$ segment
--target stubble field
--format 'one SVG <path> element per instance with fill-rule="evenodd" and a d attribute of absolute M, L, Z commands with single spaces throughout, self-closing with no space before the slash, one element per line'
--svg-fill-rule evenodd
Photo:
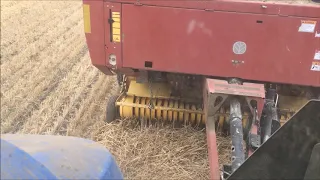
<path fill-rule="evenodd" d="M 82 1 L 20 1 L 1 1 L 1 133 L 20 133 L 66 135 L 88 138 L 96 141 L 107 147 L 115 157 L 126 179 L 208 179 L 207 145 L 204 132 L 190 128 L 175 129 L 168 127 L 157 127 L 141 128 L 135 121 L 131 122 L 123 120 L 110 124 L 104 123 L 106 101 L 113 94 L 119 93 L 115 77 L 106 76 L 91 65 L 83 30 Z M 222 144 L 218 144 L 221 151 L 229 147 Z"/>

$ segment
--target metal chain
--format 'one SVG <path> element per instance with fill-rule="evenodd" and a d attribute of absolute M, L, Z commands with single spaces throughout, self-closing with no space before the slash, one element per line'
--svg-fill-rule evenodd
<path fill-rule="evenodd" d="M 149 109 L 154 109 L 153 98 L 152 83 L 152 79 L 150 76 L 149 80 L 149 84 L 150 94 L 150 99 L 149 106 L 148 104 Z"/>

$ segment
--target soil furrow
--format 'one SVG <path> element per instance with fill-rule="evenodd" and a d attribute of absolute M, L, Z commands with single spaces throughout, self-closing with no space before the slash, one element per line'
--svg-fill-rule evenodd
<path fill-rule="evenodd" d="M 11 118 L 9 114 L 8 119 L 12 119 L 9 124 L 9 125 L 5 126 L 0 130 L 4 133 L 12 132 L 10 133 L 12 133 L 16 132 L 23 127 L 23 126 L 25 122 L 24 120 L 31 115 L 32 111 L 36 110 L 40 107 L 38 105 L 51 93 L 56 89 L 60 81 L 59 80 L 66 76 L 66 75 L 69 71 L 68 66 L 67 66 L 60 68 L 60 71 L 56 72 L 52 79 L 50 80 L 48 84 L 49 86 L 44 89 L 45 90 L 40 91 L 41 93 L 36 98 L 31 100 L 31 102 L 27 102 L 25 106 L 24 107 L 20 107 L 18 111 L 20 113 L 17 113 Z M 76 62 L 79 58 L 83 57 L 84 55 L 87 51 L 87 47 L 83 46 L 82 48 L 73 59 L 72 62 Z"/>
<path fill-rule="evenodd" d="M 80 99 L 80 95 L 84 93 L 90 89 L 86 87 L 86 84 L 90 81 L 96 76 L 98 72 L 97 71 L 93 71 L 92 67 L 88 67 L 79 72 L 78 78 L 76 78 L 76 80 L 71 83 L 66 83 L 67 87 L 72 88 L 72 90 L 67 90 L 67 92 L 70 92 L 58 97 L 62 100 L 55 101 L 55 102 L 57 106 L 52 108 L 48 114 L 48 116 L 52 118 L 43 120 L 38 133 L 42 133 L 46 132 L 50 134 L 51 134 L 57 129 L 55 128 L 59 128 L 62 122 L 68 120 L 64 118 L 70 111 L 73 108 L 75 108 L 74 103 L 81 103 L 82 99 Z M 53 122 L 49 119 L 57 119 L 56 123 Z M 87 76 L 83 77 L 83 76 L 86 72 Z M 81 63 L 80 66 L 83 66 L 84 63 Z M 58 90 L 57 90 L 57 92 L 62 92 Z M 59 93 L 56 94 L 59 95 Z M 90 71 L 87 70 L 92 70 Z"/>
<path fill-rule="evenodd" d="M 46 28 L 48 27 L 45 27 L 53 22 L 56 22 L 57 26 L 59 19 L 63 19 L 63 18 L 70 13 L 68 11 L 58 12 L 61 9 L 70 8 L 71 11 L 80 7 L 80 3 L 68 3 L 60 2 L 51 4 L 47 2 L 41 1 L 36 3 L 35 7 L 29 8 L 28 4 L 22 5 L 19 14 L 21 18 L 14 20 L 16 21 L 4 20 L 2 16 L 3 26 L 3 35 L 14 35 L 18 37 L 23 40 L 26 37 L 30 37 L 35 36 L 39 33 L 37 29 Z M 0 43 L 6 43 L 16 39 L 17 38 L 6 38 Z M 16 28 L 22 24 L 26 24 L 25 28 Z M 13 19 L 16 17 L 8 17 L 8 19 Z M 43 10 L 47 10 L 47 13 L 43 13 Z M 9 13 L 3 13 L 4 16 Z M 34 2 L 32 0 L 29 4 Z"/>
<path fill-rule="evenodd" d="M 79 108 L 83 102 L 86 98 L 88 93 L 90 92 L 91 88 L 88 88 L 88 86 L 82 86 L 84 87 L 81 92 L 77 94 L 77 97 L 72 100 L 68 106 L 67 110 L 65 110 L 62 112 L 62 116 L 60 116 L 58 117 L 58 121 L 54 126 L 50 132 L 50 134 L 54 134 L 67 135 L 67 128 L 70 122 L 71 121 L 72 121 Z M 86 82 L 88 83 L 86 84 L 94 84 L 98 79 L 98 75 L 97 73 L 93 79 L 91 79 L 91 83 Z"/>
<path fill-rule="evenodd" d="M 75 102 L 83 91 L 88 89 L 86 84 L 93 79 L 97 75 L 97 71 L 93 71 L 93 67 L 89 65 L 88 58 L 88 54 L 83 58 L 72 68 L 68 74 L 64 79 L 60 81 L 59 87 L 42 103 L 40 108 L 32 113 L 32 115 L 29 119 L 28 124 L 26 124 L 22 132 L 41 133 L 51 128 L 48 124 L 52 124 L 56 123 L 51 119 L 56 119 L 58 122 L 61 118 L 61 114 L 65 113 L 69 110 L 68 106 L 73 106 L 74 100 Z M 87 76 L 83 76 L 84 73 Z M 35 130 L 34 127 L 38 127 Z M 42 118 L 47 117 L 49 118 Z"/>
<path fill-rule="evenodd" d="M 20 43 L 22 44 L 20 48 L 17 49 L 23 49 L 23 51 L 15 50 L 13 54 L 3 51 L 2 54 L 3 60 L 2 58 L 2 63 L 1 67 L 4 72 L 2 73 L 6 74 L 10 69 L 15 69 L 18 73 L 20 69 L 24 68 L 22 63 L 18 63 L 21 57 L 29 56 L 30 61 L 33 62 L 33 58 L 35 58 L 39 52 L 43 51 L 51 46 L 58 41 L 62 40 L 66 40 L 66 36 L 70 30 L 74 30 L 74 28 L 69 28 L 70 25 L 75 26 L 82 23 L 76 12 L 69 16 L 68 16 L 57 25 L 53 28 L 46 29 L 45 33 L 41 36 L 36 36 L 40 38 L 29 37 L 30 41 L 24 43 L 24 41 L 17 43 L 13 43 L 18 46 Z M 4 82 L 6 78 L 2 77 L 2 82 Z M 6 57 L 9 56 L 11 61 L 7 61 L 10 59 Z M 25 47 L 25 44 L 29 45 Z M 6 50 L 6 48 L 3 49 Z"/>
<path fill-rule="evenodd" d="M 9 44 L 4 41 L 2 46 L 5 54 L 3 58 L 2 65 L 9 61 L 8 57 L 13 57 L 19 54 L 27 52 L 29 48 L 22 47 L 26 44 L 40 42 L 39 45 L 43 45 L 40 43 L 47 40 L 47 39 L 52 40 L 56 39 L 50 34 L 56 35 L 56 37 L 60 36 L 65 33 L 58 32 L 55 30 L 63 30 L 62 26 L 68 26 L 68 24 L 70 17 L 79 17 L 77 11 L 80 11 L 81 6 L 75 6 L 70 13 L 66 12 L 61 13 L 57 13 L 54 17 L 50 16 L 49 17 L 50 13 L 44 14 L 49 16 L 42 16 L 39 20 L 33 22 L 38 22 L 38 24 L 32 24 L 28 26 L 28 28 L 19 29 L 19 33 L 14 35 L 18 38 L 22 40 L 18 42 L 10 42 Z M 11 32 L 13 30 L 5 28 L 4 30 L 4 34 L 7 32 Z M 41 38 L 42 41 L 37 41 Z M 10 39 L 9 37 L 5 39 Z M 21 50 L 22 48 L 22 52 L 20 52 Z M 31 35 L 30 30 L 32 33 Z"/>
<path fill-rule="evenodd" d="M 70 49 L 62 49 L 58 51 L 55 47 L 59 47 L 59 43 L 56 42 L 63 41 L 63 38 L 58 38 L 57 41 L 51 43 L 50 46 L 45 46 L 47 47 L 41 50 L 47 53 L 47 55 L 56 56 L 56 58 L 48 58 L 50 60 L 45 61 L 44 62 L 42 58 L 46 58 L 44 55 L 41 59 L 41 57 L 42 53 L 38 53 L 31 55 L 30 55 L 25 59 L 31 61 L 24 65 L 24 63 L 20 63 L 15 66 L 17 67 L 7 67 L 7 70 L 5 67 L 1 67 L 2 71 L 6 70 L 9 72 L 13 72 L 9 76 L 5 76 L 1 77 L 2 85 L 2 91 L 6 91 L 8 89 L 12 89 L 15 84 L 8 84 L 14 79 L 18 79 L 21 81 L 28 77 L 29 79 L 29 74 L 34 74 L 35 72 L 34 66 L 39 68 L 35 70 L 37 71 L 41 70 L 42 66 L 48 68 L 48 64 L 52 66 L 56 64 L 61 60 L 57 59 L 61 57 L 58 56 L 66 51 L 70 51 Z M 71 46 L 75 43 L 75 39 L 80 38 L 75 36 L 76 37 L 70 38 L 64 42 L 66 45 L 70 45 Z M 73 31 L 66 31 L 66 35 L 73 35 L 75 30 L 74 28 Z M 56 55 L 50 55 L 53 54 L 56 53 Z M 13 71 L 14 68 L 17 71 Z M 80 26 L 75 26 L 78 27 Z"/>
<path fill-rule="evenodd" d="M 69 108 L 68 111 L 64 111 L 63 114 L 62 119 L 65 119 L 65 121 L 58 125 L 51 133 L 57 133 L 61 134 L 66 135 L 67 129 L 68 126 L 70 121 L 72 121 L 78 111 L 78 109 L 82 106 L 83 102 L 87 99 L 87 95 L 89 94 L 92 89 L 92 85 L 94 85 L 98 80 L 99 74 L 102 74 L 95 70 L 92 72 L 96 72 L 94 78 L 92 78 L 90 82 L 87 82 L 87 84 L 83 86 L 87 88 L 83 89 L 79 96 L 73 101 L 72 108 Z M 66 123 L 67 122 L 69 123 Z"/>
<path fill-rule="evenodd" d="M 0 4 L 1 10 L 1 11 L 8 10 L 5 8 L 9 8 L 13 6 L 18 5 L 19 1 L 1 1 L 1 6 Z"/>
<path fill-rule="evenodd" d="M 27 93 L 35 89 L 40 86 L 44 89 L 53 73 L 59 73 L 60 70 L 69 64 L 71 65 L 77 61 L 72 62 L 68 60 L 68 56 L 73 55 L 71 54 L 76 53 L 81 46 L 84 46 L 84 44 L 78 43 L 77 46 L 78 47 L 74 46 L 74 50 L 73 52 L 72 50 L 70 55 L 69 52 L 65 52 L 66 54 L 62 56 L 60 60 L 63 62 L 57 62 L 56 64 L 52 63 L 46 64 L 48 66 L 41 67 L 30 76 L 26 77 L 26 79 L 21 82 L 19 81 L 15 84 L 14 88 L 11 88 L 10 91 L 3 91 L 3 88 L 1 89 L 3 92 L 3 95 L 1 103 L 2 107 L 6 107 L 5 111 L 1 111 L 1 114 L 2 118 L 6 118 L 7 114 L 11 112 L 12 110 L 16 109 L 15 104 L 17 104 L 17 102 L 21 102 L 22 100 L 30 98 L 29 94 Z M 30 94 L 33 95 L 35 94 Z"/>
<path fill-rule="evenodd" d="M 104 121 L 105 115 L 105 108 L 107 97 L 111 93 L 115 93 L 116 89 L 116 83 L 115 78 L 106 77 L 102 74 L 101 74 L 96 84 L 94 85 L 92 90 L 85 101 L 83 103 L 81 107 L 79 108 L 78 113 L 75 117 L 73 121 L 71 121 L 68 127 L 68 135 L 74 135 L 78 136 L 87 137 L 92 133 L 87 131 L 93 124 L 99 122 Z M 93 117 L 94 115 L 95 114 L 99 117 Z"/>
<path fill-rule="evenodd" d="M 24 66 L 20 62 L 21 66 L 21 71 L 18 70 L 16 73 L 11 73 L 11 75 L 6 78 L 7 77 L 1 77 L 2 81 L 2 87 L 1 91 L 5 92 L 9 89 L 15 89 L 14 86 L 20 82 L 24 82 L 24 79 L 28 79 L 32 78 L 43 71 L 47 71 L 45 72 L 49 73 L 48 70 L 55 70 L 53 69 L 57 67 L 56 66 L 60 65 L 60 61 L 67 56 L 68 56 L 69 51 L 73 49 L 68 49 L 64 48 L 60 50 L 55 47 L 59 47 L 59 42 L 63 41 L 63 38 L 59 38 L 50 47 L 51 48 L 46 48 L 45 51 L 41 51 L 47 54 L 45 55 L 56 54 L 55 57 L 51 56 L 49 56 L 53 58 L 48 58 L 48 60 L 44 61 L 42 59 L 47 57 L 43 56 L 42 55 L 41 57 L 42 53 L 38 53 L 37 56 L 33 56 L 34 62 L 35 63 L 28 63 L 28 64 Z M 80 42 L 79 36 L 74 36 L 73 38 L 69 38 L 68 40 L 64 42 L 66 46 L 72 46 L 75 42 L 76 44 L 75 40 Z M 75 28 L 69 31 L 68 31 L 66 35 L 74 35 L 74 32 L 77 32 L 76 28 L 81 26 L 80 22 Z M 9 84 L 6 82 L 13 82 L 14 78 L 19 80 L 14 83 Z M 64 54 L 66 55 L 63 57 L 60 56 Z M 33 68 L 35 67 L 39 67 L 37 69 Z M 12 71 L 8 70 L 6 70 L 10 72 Z M 32 76 L 28 75 L 30 74 L 34 76 Z M 5 73 L 6 71 L 2 72 Z"/>
<path fill-rule="evenodd" d="M 6 25 L 13 22 L 9 20 L 20 15 L 28 15 L 31 13 L 30 11 L 26 12 L 22 11 L 30 7 L 36 9 L 40 8 L 41 4 L 36 1 L 29 1 L 31 2 L 23 1 L 1 1 L 1 21 Z"/>

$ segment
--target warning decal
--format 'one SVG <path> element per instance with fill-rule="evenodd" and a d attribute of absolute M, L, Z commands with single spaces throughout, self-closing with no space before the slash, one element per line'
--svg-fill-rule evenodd
<path fill-rule="evenodd" d="M 301 32 L 314 33 L 316 25 L 317 22 L 315 21 L 308 20 L 304 20 L 302 21 L 301 22 L 301 26 L 300 26 L 298 31 Z"/>
<path fill-rule="evenodd" d="M 314 60 L 319 60 L 320 62 L 320 50 L 316 50 L 314 57 Z"/>
<path fill-rule="evenodd" d="M 312 62 L 311 71 L 319 71 L 320 73 L 320 62 Z"/>
<path fill-rule="evenodd" d="M 121 42 L 121 37 L 120 32 L 121 24 L 120 19 L 121 21 L 120 12 L 112 12 L 112 21 L 113 19 L 112 28 L 112 38 L 113 42 Z"/>

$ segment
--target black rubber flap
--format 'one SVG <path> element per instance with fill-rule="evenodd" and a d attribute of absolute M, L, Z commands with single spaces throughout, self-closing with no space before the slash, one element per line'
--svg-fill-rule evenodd
<path fill-rule="evenodd" d="M 309 163 L 312 151 L 316 144 L 320 142 L 320 100 L 311 100 L 285 124 L 277 131 L 259 148 L 228 178 L 228 180 L 243 179 L 249 180 L 252 179 L 256 180 L 259 179 L 291 179 L 289 180 L 297 179 L 301 180 L 304 179 Z M 320 177 L 316 178 L 320 179 Z"/>
<path fill-rule="evenodd" d="M 310 159 L 308 167 L 305 174 L 304 180 L 309 180 L 314 179 L 312 180 L 319 179 L 320 177 L 320 143 L 319 143 L 314 146 Z"/>

